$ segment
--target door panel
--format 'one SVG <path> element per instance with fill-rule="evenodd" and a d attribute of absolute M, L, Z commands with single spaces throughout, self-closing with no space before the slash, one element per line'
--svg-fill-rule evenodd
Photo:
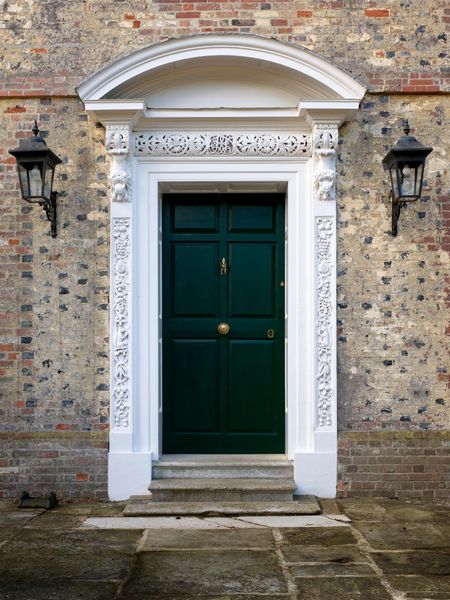
<path fill-rule="evenodd" d="M 277 317 L 274 313 L 275 305 L 275 293 L 276 289 L 274 277 L 276 271 L 275 256 L 276 246 L 274 242 L 261 243 L 251 242 L 231 242 L 229 246 L 230 271 L 229 278 L 229 316 L 249 317 L 254 316 Z"/>
<path fill-rule="evenodd" d="M 269 340 L 230 340 L 229 347 L 229 431 L 255 433 L 259 432 L 276 433 L 275 404 L 273 400 L 277 397 L 276 380 L 276 346 L 277 342 Z"/>
<path fill-rule="evenodd" d="M 171 248 L 171 270 L 173 275 L 172 288 L 176 292 L 172 297 L 172 303 L 173 307 L 172 316 L 213 316 L 218 314 L 219 308 L 219 301 L 217 273 L 218 255 L 218 243 L 193 243 L 175 242 Z"/>
<path fill-rule="evenodd" d="M 168 453 L 284 453 L 284 288 L 284 197 L 279 194 L 207 194 L 195 195 L 168 194 L 163 197 L 163 227 L 162 260 L 163 282 L 162 302 L 163 326 L 163 452 Z M 219 323 L 229 324 L 229 332 L 222 336 L 218 330 Z"/>
<path fill-rule="evenodd" d="M 172 409 L 170 413 L 172 420 L 172 428 L 174 432 L 219 432 L 220 426 L 219 403 L 211 402 L 211 398 L 216 398 L 219 393 L 219 345 L 218 340 L 204 340 L 174 339 L 172 343 L 172 350 L 171 355 L 176 366 L 176 376 L 173 382 Z M 199 377 L 198 365 L 202 365 L 202 376 Z"/>

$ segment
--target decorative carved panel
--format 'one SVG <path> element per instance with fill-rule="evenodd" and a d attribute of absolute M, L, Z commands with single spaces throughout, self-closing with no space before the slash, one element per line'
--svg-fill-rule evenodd
<path fill-rule="evenodd" d="M 334 219 L 330 217 L 318 217 L 316 223 L 316 251 L 317 271 L 316 276 L 317 308 L 316 322 L 317 342 L 317 419 L 319 427 L 332 427 L 333 384 L 332 375 L 332 355 L 333 315 L 334 290 L 332 289 L 334 262 L 332 255 L 332 241 L 334 233 Z"/>
<path fill-rule="evenodd" d="M 112 396 L 113 421 L 115 427 L 129 428 L 130 398 L 130 298 L 130 269 L 129 265 L 130 253 L 130 218 L 113 218 L 112 225 L 112 241 L 113 245 L 112 262 L 113 291 L 112 306 Z"/>
<path fill-rule="evenodd" d="M 223 157 L 231 156 L 252 157 L 292 157 L 307 156 L 311 153 L 310 135 L 303 133 L 234 133 L 230 132 L 210 133 L 184 132 L 172 132 L 170 133 L 138 133 L 135 138 L 135 155 L 139 156 L 208 157 L 218 156 Z"/>

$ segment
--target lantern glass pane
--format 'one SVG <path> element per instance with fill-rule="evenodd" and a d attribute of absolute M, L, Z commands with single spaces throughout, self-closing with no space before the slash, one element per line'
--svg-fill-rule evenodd
<path fill-rule="evenodd" d="M 42 193 L 42 173 L 37 164 L 35 164 L 31 170 L 30 168 L 29 175 L 29 189 L 31 197 L 40 197 Z"/>
<path fill-rule="evenodd" d="M 391 179 L 391 183 L 393 196 L 396 200 L 400 197 L 401 189 L 401 175 L 397 165 L 393 165 L 390 170 Z"/>
<path fill-rule="evenodd" d="M 423 177 L 425 161 L 416 166 L 415 188 L 414 192 L 415 196 L 420 197 L 422 188 Z"/>
<path fill-rule="evenodd" d="M 30 195 L 29 191 L 28 182 L 28 174 L 27 170 L 22 164 L 18 163 L 17 162 L 17 167 L 18 171 L 22 197 L 25 198 L 29 196 Z"/>
<path fill-rule="evenodd" d="M 408 164 L 405 164 L 401 171 L 401 184 L 400 195 L 403 197 L 410 197 L 415 195 L 415 169 L 410 167 Z"/>
<path fill-rule="evenodd" d="M 46 171 L 45 172 L 44 193 L 44 197 L 48 200 L 50 200 L 53 182 L 54 169 L 47 165 Z"/>

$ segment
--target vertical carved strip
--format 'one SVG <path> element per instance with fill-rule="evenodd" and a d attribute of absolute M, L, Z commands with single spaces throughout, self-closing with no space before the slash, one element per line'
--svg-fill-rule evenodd
<path fill-rule="evenodd" d="M 335 190 L 336 168 L 336 154 L 338 142 L 338 130 L 336 124 L 319 124 L 314 127 L 313 134 L 314 175 L 313 186 L 313 196 L 314 200 L 325 201 L 334 201 L 336 198 Z"/>
<path fill-rule="evenodd" d="M 130 314 L 129 299 L 130 277 L 130 218 L 113 218 L 112 225 L 112 239 L 113 243 L 112 262 L 113 288 L 112 307 L 112 398 L 113 420 L 115 428 L 128 428 L 130 423 Z"/>
<path fill-rule="evenodd" d="M 127 125 L 108 125 L 106 131 L 106 139 L 105 143 L 106 149 L 111 159 L 110 177 L 111 193 L 111 202 L 131 202 L 131 183 L 129 159 L 130 143 L 131 132 Z"/>
<path fill-rule="evenodd" d="M 332 254 L 333 250 L 334 221 L 333 217 L 318 217 L 316 223 L 316 253 L 317 269 L 316 276 L 317 310 L 316 320 L 317 342 L 317 419 L 318 427 L 331 427 L 333 423 L 333 416 L 332 412 L 333 398 L 332 353 L 333 349 L 332 338 L 334 334 L 333 319 L 333 277 L 334 259 Z"/>

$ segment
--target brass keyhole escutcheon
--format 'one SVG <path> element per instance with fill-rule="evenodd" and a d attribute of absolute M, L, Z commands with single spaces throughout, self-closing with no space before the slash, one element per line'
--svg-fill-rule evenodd
<path fill-rule="evenodd" d="M 230 330 L 230 326 L 226 323 L 220 323 L 217 328 L 219 333 L 222 335 L 226 335 Z"/>
<path fill-rule="evenodd" d="M 267 338 L 269 339 L 273 339 L 275 336 L 275 330 L 273 329 L 268 329 L 267 332 Z"/>

